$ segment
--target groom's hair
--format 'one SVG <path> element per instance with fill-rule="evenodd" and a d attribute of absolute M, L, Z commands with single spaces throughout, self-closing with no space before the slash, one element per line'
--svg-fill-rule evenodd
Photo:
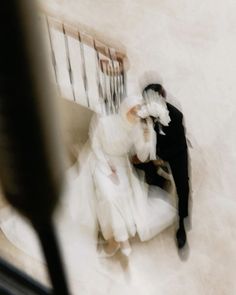
<path fill-rule="evenodd" d="M 150 84 L 148 85 L 144 88 L 143 93 L 149 90 L 154 90 L 152 91 L 158 92 L 158 94 L 165 98 L 166 98 L 166 92 L 162 85 L 160 84 Z"/>

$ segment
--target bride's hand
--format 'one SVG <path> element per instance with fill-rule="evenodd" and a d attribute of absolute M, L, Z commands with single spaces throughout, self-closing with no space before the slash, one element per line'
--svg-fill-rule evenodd
<path fill-rule="evenodd" d="M 115 184 L 119 184 L 119 179 L 117 174 L 116 171 L 113 171 L 109 176 L 110 180 Z"/>
<path fill-rule="evenodd" d="M 110 168 L 112 173 L 111 174 L 111 175 L 116 174 L 116 168 L 112 165 L 109 163 Z"/>
<path fill-rule="evenodd" d="M 116 169 L 110 162 L 109 164 L 111 171 L 110 177 L 113 177 L 111 178 L 117 177 Z"/>

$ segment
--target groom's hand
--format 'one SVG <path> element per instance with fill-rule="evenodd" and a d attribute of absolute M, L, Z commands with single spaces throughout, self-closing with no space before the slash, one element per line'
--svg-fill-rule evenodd
<path fill-rule="evenodd" d="M 159 159 L 155 160 L 153 160 L 153 164 L 156 166 L 164 166 L 165 164 L 165 162 L 163 160 Z"/>

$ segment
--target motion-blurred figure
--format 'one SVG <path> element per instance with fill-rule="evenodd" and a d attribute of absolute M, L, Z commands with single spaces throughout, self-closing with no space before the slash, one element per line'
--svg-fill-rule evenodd
<path fill-rule="evenodd" d="M 189 179 L 188 156 L 188 151 L 185 133 L 185 129 L 183 125 L 183 114 L 175 107 L 166 101 L 166 106 L 169 113 L 170 121 L 167 126 L 161 123 L 159 119 L 154 120 L 157 140 L 156 141 L 156 151 L 157 157 L 169 163 L 175 184 L 178 197 L 178 202 L 179 224 L 176 234 L 177 244 L 179 249 L 183 248 L 187 239 L 184 221 L 188 214 L 189 188 Z M 145 171 L 146 181 L 150 184 L 163 187 L 165 180 L 157 174 L 157 170 L 153 161 L 137 164 L 136 167 Z M 162 85 L 153 83 L 155 84 L 147 84 L 144 86 L 142 94 L 146 100 L 154 99 L 160 100 L 161 96 L 165 102 L 166 92 Z M 149 115 L 153 118 L 152 114 Z"/>
<path fill-rule="evenodd" d="M 90 138 L 93 157 L 91 159 L 93 178 L 93 184 L 95 188 L 94 198 L 98 221 L 101 232 L 107 243 L 105 247 L 106 254 L 112 256 L 120 247 L 123 254 L 128 256 L 132 250 L 129 244 L 129 239 L 137 234 L 142 242 L 152 238 L 174 222 L 176 213 L 175 208 L 163 200 L 170 196 L 158 187 L 149 190 L 145 183 L 138 176 L 133 169 L 128 156 L 132 149 L 140 160 L 153 159 L 153 149 L 155 153 L 155 133 L 152 122 L 142 121 L 138 114 L 142 104 L 142 98 L 135 96 L 124 99 L 121 105 L 120 114 L 107 115 L 103 116 L 97 115 L 92 119 L 90 131 Z M 154 149 L 151 148 L 154 143 Z"/>

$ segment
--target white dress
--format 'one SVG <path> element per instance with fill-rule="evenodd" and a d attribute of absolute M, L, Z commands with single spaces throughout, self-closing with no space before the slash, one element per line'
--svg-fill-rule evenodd
<path fill-rule="evenodd" d="M 106 240 L 113 237 L 119 242 L 124 241 L 138 233 L 142 241 L 149 240 L 173 223 L 176 215 L 176 210 L 168 203 L 169 195 L 161 189 L 152 187 L 151 190 L 144 182 L 142 177 L 138 175 L 130 163 L 129 154 L 132 150 L 142 161 L 146 160 L 149 155 L 150 147 L 150 143 L 144 140 L 142 124 L 139 122 L 132 125 L 125 120 L 119 115 L 100 116 L 96 115 L 92 120 L 90 128 L 90 139 L 93 157 L 92 158 L 92 170 L 93 182 L 95 190 L 95 209 L 97 216 L 98 224 L 103 235 Z M 116 170 L 115 174 L 112 174 L 111 166 Z"/>
<path fill-rule="evenodd" d="M 128 124 L 118 115 L 100 117 L 96 115 L 91 122 L 90 139 L 84 146 L 78 160 L 79 171 L 75 166 L 69 169 L 66 175 L 66 185 L 60 201 L 61 205 L 55 217 L 55 221 L 65 254 L 70 257 L 71 262 L 70 267 L 74 269 L 74 260 L 78 253 L 79 247 L 83 247 L 82 253 L 87 260 L 95 259 L 90 254 L 84 255 L 85 251 L 91 253 L 89 249 L 95 252 L 99 227 L 106 239 L 114 236 L 117 241 L 122 241 L 137 234 L 142 241 L 149 240 L 173 223 L 176 216 L 176 209 L 169 202 L 169 195 L 158 187 L 148 187 L 137 174 L 130 163 L 128 154 L 133 148 L 140 158 L 148 157 L 149 143 L 141 140 L 142 129 L 140 125 L 132 126 Z M 6 210 L 5 215 L 2 209 L 0 215 L 0 227 L 8 239 L 17 247 L 28 254 L 41 260 L 42 259 L 35 234 L 28 222 L 16 213 Z M 116 176 L 111 176 L 111 169 L 108 162 L 116 169 Z"/>

